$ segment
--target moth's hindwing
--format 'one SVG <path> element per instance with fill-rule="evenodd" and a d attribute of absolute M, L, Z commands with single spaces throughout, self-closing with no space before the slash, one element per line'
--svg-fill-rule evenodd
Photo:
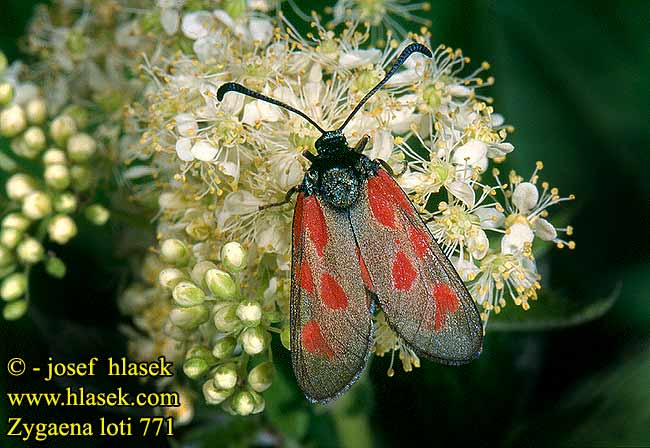
<path fill-rule="evenodd" d="M 479 355 L 482 347 L 482 326 L 477 308 L 453 266 L 443 253 L 406 195 L 386 171 L 381 168 L 377 175 L 368 180 L 357 203 L 350 209 L 352 227 L 372 283 L 372 287 L 391 327 L 417 352 L 428 358 L 447 364 L 467 363 Z"/>
<path fill-rule="evenodd" d="M 318 196 L 299 193 L 295 207 L 293 225 L 292 278 L 290 311 L 291 351 L 293 368 L 299 384 L 308 399 L 317 402 L 326 402 L 336 397 L 356 381 L 366 365 L 372 341 L 372 323 L 369 307 L 369 293 L 364 286 L 359 258 L 348 212 L 335 209 L 320 200 Z"/>

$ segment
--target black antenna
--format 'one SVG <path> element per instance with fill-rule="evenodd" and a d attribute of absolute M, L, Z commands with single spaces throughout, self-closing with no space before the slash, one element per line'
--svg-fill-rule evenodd
<path fill-rule="evenodd" d="M 336 131 L 340 131 L 344 128 L 367 101 L 370 97 L 376 93 L 395 73 L 404 63 L 410 55 L 416 52 L 426 55 L 430 58 L 432 57 L 432 53 L 430 49 L 424 45 L 419 43 L 412 43 L 406 47 L 395 61 L 392 66 L 381 81 L 368 93 L 363 97 L 342 125 Z"/>
<path fill-rule="evenodd" d="M 284 108 L 299 115 L 308 121 L 322 133 L 327 132 L 321 128 L 317 123 L 303 112 L 295 108 L 280 101 L 251 90 L 238 83 L 228 82 L 219 87 L 217 94 L 217 99 L 221 102 L 225 93 L 232 91 L 239 93 L 264 101 Z"/>

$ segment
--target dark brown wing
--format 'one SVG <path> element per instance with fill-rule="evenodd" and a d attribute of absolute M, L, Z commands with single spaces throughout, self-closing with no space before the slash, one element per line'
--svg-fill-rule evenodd
<path fill-rule="evenodd" d="M 361 269 L 348 213 L 336 210 L 320 201 L 316 195 L 307 196 L 300 192 L 295 206 L 293 225 L 292 279 L 290 312 L 292 364 L 299 384 L 309 400 L 316 402 L 327 402 L 342 393 L 356 381 L 366 365 L 372 341 L 372 323 L 369 307 L 369 294 L 364 286 Z"/>
<path fill-rule="evenodd" d="M 368 180 L 359 200 L 350 210 L 352 227 L 371 280 L 373 289 L 391 327 L 411 346 L 425 357 L 447 364 L 458 364 L 468 362 L 480 355 L 482 344 L 482 327 L 478 311 L 470 295 L 450 262 L 443 253 L 405 194 L 387 172 L 380 168 L 377 175 Z"/>

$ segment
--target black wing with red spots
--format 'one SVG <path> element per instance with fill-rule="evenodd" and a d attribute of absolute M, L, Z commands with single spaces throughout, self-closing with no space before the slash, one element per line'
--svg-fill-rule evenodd
<path fill-rule="evenodd" d="M 292 277 L 290 315 L 292 365 L 299 384 L 307 397 L 313 402 L 326 402 L 336 397 L 356 381 L 366 365 L 372 341 L 372 322 L 369 308 L 370 298 L 363 279 L 368 280 L 367 271 L 363 271 L 347 211 L 339 211 L 322 202 L 317 196 L 299 193 L 295 207 L 293 225 Z"/>
<path fill-rule="evenodd" d="M 468 362 L 480 355 L 482 344 L 482 326 L 477 308 L 453 266 L 443 253 L 406 195 L 386 171 L 380 168 L 377 175 L 368 180 L 357 203 L 350 209 L 351 224 L 370 278 L 372 289 L 392 328 L 417 352 L 430 359 L 449 364 L 458 364 Z"/>

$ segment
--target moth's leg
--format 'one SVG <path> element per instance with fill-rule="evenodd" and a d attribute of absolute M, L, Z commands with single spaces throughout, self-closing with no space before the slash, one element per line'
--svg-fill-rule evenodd
<path fill-rule="evenodd" d="M 364 135 L 357 143 L 353 149 L 354 152 L 358 153 L 362 153 L 365 148 L 365 147 L 369 141 L 369 137 L 368 135 Z"/>
<path fill-rule="evenodd" d="M 291 200 L 293 195 L 297 192 L 299 188 L 298 186 L 295 186 L 288 190 L 288 191 L 283 201 L 278 202 L 269 204 L 261 205 L 258 210 L 260 211 L 264 210 L 268 208 L 279 206 L 289 203 Z"/>
<path fill-rule="evenodd" d="M 399 173 L 395 173 L 392 168 L 386 161 L 380 159 L 376 159 L 381 165 L 393 178 L 397 178 L 404 174 L 406 171 L 408 166 L 406 160 L 402 160 L 402 168 Z"/>

